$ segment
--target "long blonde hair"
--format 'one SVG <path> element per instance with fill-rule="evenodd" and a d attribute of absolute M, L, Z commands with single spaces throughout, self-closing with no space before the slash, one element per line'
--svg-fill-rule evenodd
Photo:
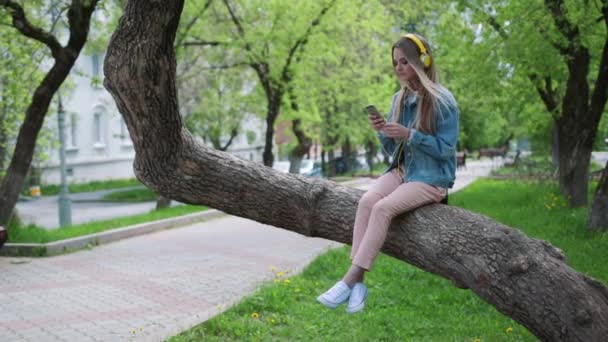
<path fill-rule="evenodd" d="M 404 36 L 398 39 L 392 47 L 391 52 L 391 60 L 393 57 L 394 49 L 397 48 L 403 52 L 409 65 L 412 66 L 418 77 L 422 86 L 418 91 L 418 95 L 420 100 L 417 109 L 414 126 L 418 130 L 428 134 L 436 134 L 436 117 L 440 107 L 443 106 L 447 107 L 454 103 L 454 99 L 450 93 L 438 83 L 438 78 L 435 66 L 434 58 L 428 42 L 422 37 L 416 34 L 416 36 L 424 46 L 431 60 L 431 66 L 425 67 L 420 59 L 421 52 L 415 42 Z M 398 100 L 393 108 L 392 119 L 393 122 L 398 122 L 402 109 L 404 100 L 414 92 L 407 83 L 401 84 L 402 88 Z"/>

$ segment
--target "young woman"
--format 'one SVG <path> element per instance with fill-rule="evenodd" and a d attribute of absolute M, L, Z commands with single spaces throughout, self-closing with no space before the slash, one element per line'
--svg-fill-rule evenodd
<path fill-rule="evenodd" d="M 426 204 L 439 202 L 447 195 L 447 189 L 453 187 L 456 165 L 456 146 L 459 128 L 459 115 L 455 99 L 449 91 L 438 83 L 434 61 L 428 44 L 420 35 L 408 34 L 398 39 L 391 49 L 394 71 L 402 87 L 393 97 L 390 113 L 387 122 L 379 113 L 370 112 L 368 117 L 371 126 L 376 131 L 385 151 L 392 155 L 392 163 L 384 174 L 375 181 L 359 201 L 354 227 L 350 268 L 342 279 L 326 292 L 316 299 L 328 308 L 335 308 L 348 300 L 347 312 L 354 313 L 363 309 L 368 291 L 363 283 L 364 273 L 369 271 L 385 240 L 392 218 Z"/>

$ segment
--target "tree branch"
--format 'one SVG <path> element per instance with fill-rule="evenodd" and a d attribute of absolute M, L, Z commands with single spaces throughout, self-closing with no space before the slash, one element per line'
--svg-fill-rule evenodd
<path fill-rule="evenodd" d="M 539 76 L 535 74 L 533 74 L 528 77 L 534 85 L 538 93 L 546 107 L 548 112 L 556 119 L 557 117 L 556 109 L 558 109 L 558 102 L 555 96 L 554 90 L 552 88 L 552 80 L 550 76 L 545 76 L 542 81 Z M 544 82 L 544 88 L 542 85 Z"/>
<path fill-rule="evenodd" d="M 183 43 L 184 46 L 211 46 L 226 45 L 230 44 L 228 42 L 214 41 L 194 40 L 196 41 L 188 41 Z"/>
<path fill-rule="evenodd" d="M 11 15 L 13 20 L 12 23 L 15 28 L 25 36 L 31 38 L 44 44 L 51 50 L 51 53 L 54 58 L 58 58 L 60 52 L 62 47 L 56 38 L 51 34 L 31 24 L 27 18 L 23 9 L 20 5 L 13 1 L 9 0 L 0 0 L 0 6 L 7 8 Z"/>
<path fill-rule="evenodd" d="M 591 114 L 595 116 L 601 117 L 604 108 L 608 99 L 608 36 L 607 34 L 604 44 L 599 65 L 598 74 L 591 99 L 590 108 Z M 603 8 L 605 13 L 608 12 L 608 3 Z M 608 28 L 608 19 L 607 21 L 607 30 Z"/>
<path fill-rule="evenodd" d="M 322 18 L 335 3 L 337 1 L 332 0 L 328 5 L 322 8 L 319 14 L 311 23 L 307 28 L 303 35 L 298 39 L 290 49 L 288 54 L 287 59 L 282 71 L 281 76 L 281 82 L 288 82 L 291 77 L 290 72 L 290 68 L 293 57 L 298 49 L 299 48 L 302 50 L 308 41 L 308 39 L 314 27 L 319 25 Z"/>
<path fill-rule="evenodd" d="M 566 17 L 562 9 L 565 5 L 562 0 L 545 0 L 545 4 L 551 13 L 555 24 L 561 34 L 565 37 L 569 44 L 559 48 L 563 55 L 575 58 L 577 54 L 577 51 L 580 47 L 580 35 L 579 28 L 571 23 Z"/>
<path fill-rule="evenodd" d="M 185 25 L 185 28 L 183 33 L 177 37 L 177 41 L 175 45 L 178 46 L 182 45 L 183 41 L 186 37 L 188 33 L 192 28 L 195 24 L 206 11 L 210 6 L 213 0 L 208 0 L 200 11 L 196 14 L 192 20 Z"/>

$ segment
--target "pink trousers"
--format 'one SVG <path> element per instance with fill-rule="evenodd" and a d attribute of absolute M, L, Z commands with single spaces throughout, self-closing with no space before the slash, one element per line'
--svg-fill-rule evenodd
<path fill-rule="evenodd" d="M 354 226 L 351 258 L 353 264 L 369 271 L 385 240 L 391 220 L 398 215 L 424 205 L 439 202 L 445 197 L 447 189 L 434 186 L 419 182 L 404 182 L 395 168 L 377 179 L 359 201 Z"/>

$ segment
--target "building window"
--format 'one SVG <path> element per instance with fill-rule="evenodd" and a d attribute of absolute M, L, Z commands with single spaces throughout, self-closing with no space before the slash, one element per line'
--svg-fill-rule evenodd
<path fill-rule="evenodd" d="M 98 54 L 94 53 L 91 57 L 92 61 L 92 76 L 95 77 L 99 76 L 100 74 L 100 57 Z"/>
<path fill-rule="evenodd" d="M 95 112 L 93 118 L 93 131 L 94 145 L 97 146 L 103 146 L 104 142 L 103 141 L 102 117 L 102 113 L 98 112 Z"/>

